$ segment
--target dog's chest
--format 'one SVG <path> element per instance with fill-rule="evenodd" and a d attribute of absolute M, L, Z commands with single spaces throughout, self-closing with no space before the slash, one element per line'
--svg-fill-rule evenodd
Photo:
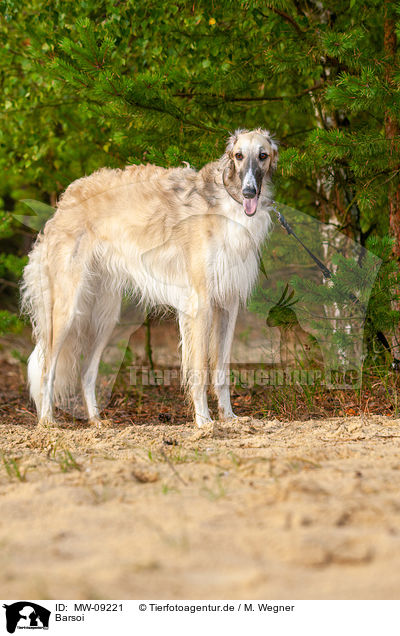
<path fill-rule="evenodd" d="M 245 226 L 229 219 L 225 226 L 223 235 L 214 244 L 209 255 L 209 268 L 212 282 L 212 293 L 217 301 L 223 302 L 227 297 L 238 296 L 243 300 L 247 300 L 255 281 L 258 270 L 257 244 L 252 235 Z"/>

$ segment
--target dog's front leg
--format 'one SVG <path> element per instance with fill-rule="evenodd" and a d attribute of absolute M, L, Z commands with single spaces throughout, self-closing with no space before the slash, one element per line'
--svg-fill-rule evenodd
<path fill-rule="evenodd" d="M 213 374 L 212 378 L 213 382 L 214 392 L 218 401 L 219 416 L 222 420 L 235 417 L 231 405 L 230 397 L 229 368 L 231 350 L 238 310 L 239 301 L 235 299 L 228 303 L 225 308 L 219 307 L 215 308 L 210 343 L 210 360 Z"/>
<path fill-rule="evenodd" d="M 191 307 L 190 313 L 179 312 L 179 321 L 181 337 L 183 381 L 189 390 L 193 404 L 196 424 L 200 427 L 211 421 L 207 398 L 208 370 L 208 354 L 212 309 L 211 304 L 204 298 L 202 302 L 198 299 L 195 308 Z"/>

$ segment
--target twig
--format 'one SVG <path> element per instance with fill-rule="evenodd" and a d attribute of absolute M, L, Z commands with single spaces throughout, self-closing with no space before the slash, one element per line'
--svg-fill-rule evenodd
<path fill-rule="evenodd" d="M 19 285 L 16 283 L 12 281 L 2 278 L 0 278 L 0 283 L 1 283 L 5 285 L 10 286 L 14 288 L 19 288 Z"/>
<path fill-rule="evenodd" d="M 296 94 L 284 96 L 257 96 L 251 97 L 245 96 L 241 97 L 227 96 L 210 93 L 211 94 L 203 93 L 175 93 L 174 96 L 177 97 L 192 99 L 197 97 L 210 98 L 226 102 L 243 102 L 266 101 L 281 101 L 293 99 L 298 99 L 298 98 L 323 87 L 323 82 L 319 81 L 312 86 L 303 90 Z"/>
<path fill-rule="evenodd" d="M 146 353 L 150 366 L 151 370 L 154 371 L 154 365 L 152 356 L 151 335 L 151 326 L 149 313 L 147 311 L 145 322 L 144 320 L 145 332 L 145 349 Z"/>
<path fill-rule="evenodd" d="M 178 472 L 165 452 L 164 448 L 161 445 L 160 450 L 161 454 L 164 458 L 177 478 L 183 483 L 183 485 L 187 486 L 188 484 L 181 476 Z"/>
<path fill-rule="evenodd" d="M 304 36 L 305 32 L 302 30 L 293 17 L 281 10 L 275 7 L 268 6 L 266 8 L 281 17 L 294 28 L 299 35 Z M 264 18 L 268 19 L 268 16 L 263 13 L 260 9 L 256 9 L 257 13 L 259 13 Z"/>

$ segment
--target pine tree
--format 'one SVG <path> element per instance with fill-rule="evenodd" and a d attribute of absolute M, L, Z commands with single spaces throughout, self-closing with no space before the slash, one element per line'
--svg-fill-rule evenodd
<path fill-rule="evenodd" d="M 399 250 L 400 238 L 395 227 L 399 162 L 399 68 L 395 37 L 398 3 L 386 2 L 386 15 L 379 0 L 326 0 L 322 3 L 299 0 L 224 2 L 215 7 L 206 1 L 173 3 L 160 0 L 154 4 L 139 0 L 115 4 L 111 1 L 62 4 L 31 0 L 21 13 L 17 1 L 7 0 L 3 7 L 2 37 L 3 129 L 1 162 L 17 185 L 35 183 L 37 196 L 50 204 L 72 179 L 103 165 L 115 166 L 146 161 L 170 167 L 187 160 L 196 167 L 221 155 L 227 133 L 238 127 L 265 126 L 275 133 L 281 144 L 279 168 L 275 178 L 277 199 L 332 225 L 365 246 L 370 236 L 388 236 L 390 213 L 395 250 Z"/>

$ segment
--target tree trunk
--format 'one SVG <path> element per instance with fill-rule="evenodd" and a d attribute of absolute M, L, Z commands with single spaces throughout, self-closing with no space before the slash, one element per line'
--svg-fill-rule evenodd
<path fill-rule="evenodd" d="M 388 84 L 394 86 L 393 71 L 397 54 L 396 20 L 395 9 L 391 0 L 386 0 L 385 5 L 384 30 L 384 48 L 386 59 L 385 74 L 385 78 Z M 395 176 L 389 182 L 388 196 L 389 214 L 389 222 L 390 234 L 394 240 L 393 251 L 394 256 L 400 268 L 400 182 L 398 177 L 394 171 Z M 390 157 L 393 157 L 393 161 L 389 160 L 389 166 L 395 171 L 396 157 L 398 154 L 398 139 L 400 132 L 399 122 L 389 110 L 385 114 L 385 138 L 390 141 Z M 400 358 L 400 324 L 398 324 L 392 337 L 392 352 L 395 358 Z M 400 311 L 400 289 L 396 299 L 393 303 L 393 309 Z"/>
<path fill-rule="evenodd" d="M 145 322 L 144 320 L 145 332 L 145 349 L 150 367 L 151 370 L 154 371 L 154 365 L 152 356 L 151 335 L 151 323 L 150 319 L 149 312 L 147 312 Z"/>

